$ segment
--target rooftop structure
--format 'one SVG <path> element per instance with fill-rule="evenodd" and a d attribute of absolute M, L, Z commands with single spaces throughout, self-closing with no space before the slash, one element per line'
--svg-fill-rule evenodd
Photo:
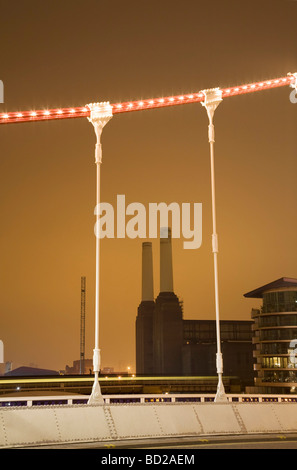
<path fill-rule="evenodd" d="M 297 288 L 297 279 L 291 278 L 283 277 L 281 278 L 276 280 L 263 286 L 244 294 L 244 297 L 251 298 L 263 298 L 263 294 L 267 292 L 267 291 L 284 288 L 293 288 L 293 289 Z"/>

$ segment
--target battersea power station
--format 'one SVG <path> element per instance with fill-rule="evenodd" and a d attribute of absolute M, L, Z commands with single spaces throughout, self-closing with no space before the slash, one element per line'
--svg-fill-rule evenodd
<path fill-rule="evenodd" d="M 174 292 L 173 283 L 173 275 L 171 230 L 166 228 L 164 235 L 161 228 L 160 247 L 160 292 L 154 299 L 153 274 L 153 264 L 152 243 L 146 241 L 142 245 L 142 297 L 138 309 L 136 321 L 136 375 L 187 376 L 216 376 L 216 327 L 215 320 L 183 320 L 183 304 Z M 233 321 L 220 320 L 221 346 L 224 363 L 224 375 L 237 377 L 244 383 L 253 383 L 253 365 L 252 321 Z"/>

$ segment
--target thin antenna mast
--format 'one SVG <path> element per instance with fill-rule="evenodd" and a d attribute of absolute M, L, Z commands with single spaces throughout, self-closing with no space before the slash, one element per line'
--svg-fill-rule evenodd
<path fill-rule="evenodd" d="M 81 277 L 81 307 L 80 328 L 80 374 L 84 374 L 85 368 L 85 363 L 84 365 L 85 357 L 85 318 L 86 296 L 86 277 L 82 276 L 84 277 Z"/>

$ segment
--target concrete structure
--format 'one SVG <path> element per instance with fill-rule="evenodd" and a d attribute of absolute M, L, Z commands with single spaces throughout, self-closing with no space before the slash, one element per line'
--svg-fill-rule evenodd
<path fill-rule="evenodd" d="M 218 435 L 248 435 L 260 433 L 291 433 L 297 431 L 297 408 L 296 403 L 209 403 L 144 403 L 130 404 L 76 405 L 30 407 L 26 406 L 12 408 L 8 407 L 0 408 L 0 448 L 7 448 L 67 444 L 87 442 L 96 442 L 104 448 L 107 444 L 122 441 L 145 440 L 150 438 L 150 443 L 154 440 L 173 438 L 196 437 L 202 437 Z"/>
<path fill-rule="evenodd" d="M 150 243 L 143 243 L 142 288 L 142 300 L 138 308 L 138 313 L 136 321 L 136 374 L 182 375 L 182 347 L 183 341 L 182 330 L 182 308 L 179 300 L 173 291 L 173 274 L 172 261 L 171 228 L 161 229 L 160 246 L 160 292 L 155 301 L 154 300 L 152 287 L 152 247 Z M 168 235 L 166 238 L 162 235 Z"/>
<path fill-rule="evenodd" d="M 255 387 L 249 388 L 248 390 L 255 393 L 297 393 L 297 360 L 296 356 L 297 336 L 297 279 L 283 277 L 245 294 L 245 298 L 252 298 L 263 299 L 263 304 L 261 309 L 252 309 L 252 318 L 254 323 L 253 330 L 254 356 L 256 360 L 255 369 L 257 376 L 255 379 Z"/>
<path fill-rule="evenodd" d="M 153 276 L 152 247 L 151 243 L 143 243 L 142 250 L 142 300 L 139 306 L 136 321 L 136 375 L 189 375 L 212 376 L 216 374 L 217 334 L 217 320 L 184 320 L 182 304 L 174 292 L 173 283 L 173 272 L 171 232 L 168 228 L 168 238 L 160 238 L 160 292 L 154 302 L 153 291 Z M 239 377 L 243 387 L 253 384 L 252 321 L 220 321 L 222 351 L 226 354 L 225 375 Z M 162 230 L 161 235 L 165 234 Z"/>

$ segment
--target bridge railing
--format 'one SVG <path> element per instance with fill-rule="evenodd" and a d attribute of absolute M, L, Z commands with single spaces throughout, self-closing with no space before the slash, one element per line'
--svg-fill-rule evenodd
<path fill-rule="evenodd" d="M 134 395 L 125 394 L 121 395 L 104 395 L 104 400 L 105 404 L 126 404 L 145 403 L 149 404 L 164 403 L 201 403 L 214 402 L 215 398 L 215 394 L 144 394 Z M 66 396 L 45 396 L 23 397 L 0 397 L 0 407 L 20 407 L 25 406 L 29 407 L 36 406 L 58 406 L 87 404 L 89 396 L 83 395 L 72 395 Z M 297 396 L 286 395 L 260 394 L 227 394 L 229 402 L 240 403 L 267 403 L 276 402 L 281 403 L 286 402 L 297 403 Z"/>

